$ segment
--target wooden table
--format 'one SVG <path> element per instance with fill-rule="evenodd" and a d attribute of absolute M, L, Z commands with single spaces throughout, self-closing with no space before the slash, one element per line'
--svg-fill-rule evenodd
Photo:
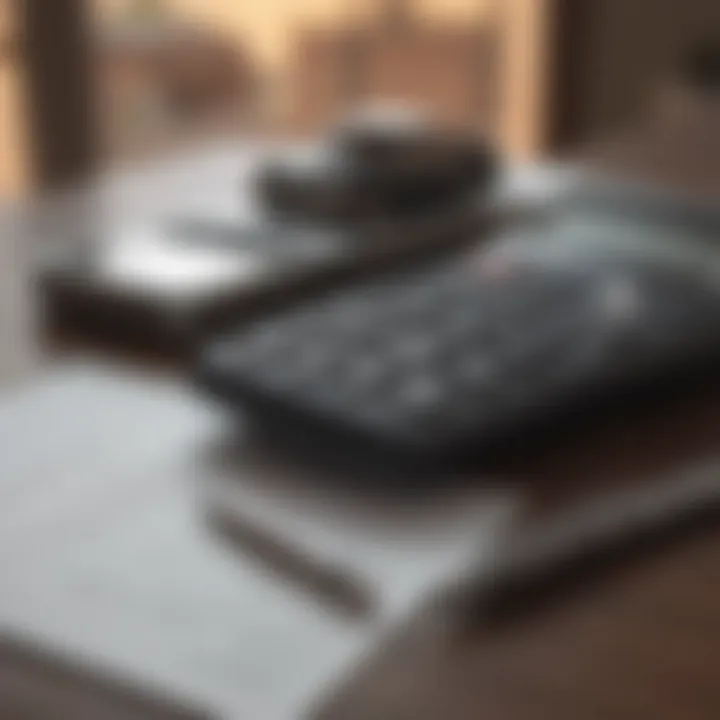
<path fill-rule="evenodd" d="M 33 329 L 27 244 L 39 221 L 15 216 L 4 224 L 1 286 L 9 299 L 2 316 L 2 372 L 8 385 L 22 379 L 23 389 L 10 389 L 0 405 L 0 426 L 5 464 L 33 459 L 21 481 L 5 469 L 1 480 L 28 494 L 37 481 L 53 495 L 54 483 L 68 483 L 82 513 L 43 511 L 43 490 L 31 501 L 32 533 L 2 517 L 0 545 L 6 589 L 1 628 L 6 637 L 33 637 L 33 653 L 7 642 L 0 654 L 0 695 L 12 690 L 17 703 L 4 716 L 19 717 L 29 701 L 37 717 L 59 717 L 57 707 L 72 708 L 72 717 L 295 717 L 307 714 L 324 719 L 530 720 L 592 718 L 714 719 L 720 716 L 720 572 L 720 531 L 689 538 L 663 553 L 629 565 L 503 627 L 459 627 L 450 610 L 420 609 L 425 592 L 405 592 L 394 576 L 419 589 L 442 579 L 443 568 L 429 565 L 418 575 L 402 575 L 425 556 L 397 554 L 361 567 L 390 579 L 376 586 L 398 601 L 382 622 L 355 626 L 306 609 L 299 595 L 294 602 L 261 585 L 233 585 L 253 575 L 244 558 L 228 569 L 185 489 L 187 465 L 217 420 L 190 404 L 180 383 L 171 377 L 123 372 L 94 360 L 66 369 L 38 351 Z M 553 447 L 504 469 L 484 491 L 485 501 L 525 502 L 529 521 L 540 519 L 582 498 L 715 452 L 720 418 L 720 389 L 678 399 L 653 413 L 576 435 L 569 444 Z M 181 629 L 177 647 L 138 652 L 137 632 L 150 643 L 159 629 L 130 621 L 151 617 L 145 606 L 133 605 L 131 587 L 112 584 L 137 575 L 142 579 L 140 601 L 156 588 L 166 605 L 154 609 L 178 629 L 217 613 L 205 659 L 184 657 Z M 266 625 L 268 653 L 258 665 L 237 654 L 245 637 L 241 617 L 256 611 L 231 604 L 249 593 L 268 601 L 301 637 L 309 638 L 307 654 L 292 655 Z M 163 214 L 162 202 L 141 204 L 149 195 L 133 181 L 119 181 L 109 190 L 111 213 Z M 82 583 L 75 596 L 68 578 L 95 579 L 102 600 L 112 605 L 113 649 L 102 661 L 93 655 L 108 624 Z M 87 463 L 109 488 L 131 488 L 115 515 L 113 493 L 87 498 L 72 474 Z M 260 674 L 245 703 L 236 701 L 255 668 L 286 667 L 289 657 L 308 676 L 291 689 L 282 671 L 276 679 Z M 188 178 L 172 168 L 154 178 L 175 201 Z M 75 460 L 63 460 L 51 441 L 60 426 L 74 438 Z M 166 689 L 150 701 L 125 686 L 148 666 L 147 686 Z M 233 164 L 220 149 L 214 166 L 218 187 Z M 268 475 L 265 465 L 250 486 L 264 497 Z M 68 411 L 53 422 L 47 407 L 53 402 Z M 175 557 L 186 564 L 186 573 L 173 574 L 168 566 Z M 80 399 L 96 408 L 97 422 L 89 421 Z M 234 642 L 221 631 L 239 622 Z M 244 473 L 254 465 L 240 452 L 240 467 Z M 120 688 L 109 676 L 122 665 Z M 312 674 L 332 666 L 324 683 Z M 17 450 L 21 437 L 29 437 L 27 453 Z M 239 496 L 241 504 L 254 496 L 246 487 Z M 303 564 L 290 571 L 302 583 Z M 183 625 L 182 612 L 199 612 Z M 127 444 L 109 441 L 127 432 Z M 47 652 L 63 661 L 47 665 Z M 92 501 L 110 515 L 94 514 Z M 459 559 L 455 549 L 438 558 Z M 68 221 L 88 220 L 72 211 Z M 270 701 L 286 691 L 288 702 Z M 178 604 L 167 602 L 176 586 Z M 7 619 L 26 619 L 24 629 Z M 58 612 L 48 620 L 47 603 Z M 211 589 L 203 606 L 202 587 Z M 23 435 L 20 418 L 31 425 Z M 226 664 L 216 660 L 233 651 Z M 86 526 L 92 542 L 82 541 Z M 324 542 L 311 540 L 312 552 Z M 362 520 L 372 528 L 372 513 Z M 54 502 L 65 497 L 57 488 Z"/>
<path fill-rule="evenodd" d="M 678 543 L 660 554 L 631 563 L 553 603 L 533 609 L 512 624 L 497 627 L 478 625 L 448 634 L 446 625 L 458 625 L 451 613 L 419 613 L 360 669 L 316 716 L 325 720 L 348 720 L 371 717 L 468 720 L 479 717 L 537 720 L 545 718 L 715 718 L 720 712 L 720 689 L 718 682 L 720 624 L 716 607 L 720 597 L 720 531 L 716 530 Z M 720 398 L 716 392 L 710 396 L 681 403 L 654 418 L 642 419 L 577 440 L 572 447 L 553 451 L 528 466 L 523 481 L 537 511 L 542 515 L 580 496 L 635 482 L 636 474 L 657 471 L 716 453 Z"/>

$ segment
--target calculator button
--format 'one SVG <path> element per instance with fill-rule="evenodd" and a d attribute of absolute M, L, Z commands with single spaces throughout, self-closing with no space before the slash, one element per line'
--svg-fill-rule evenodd
<path fill-rule="evenodd" d="M 426 360 L 438 351 L 440 347 L 438 340 L 432 333 L 420 335 L 411 335 L 399 338 L 394 344 L 391 351 L 393 357 L 405 362 L 412 363 L 420 362 Z"/>
<path fill-rule="evenodd" d="M 451 310 L 453 311 L 444 319 L 441 330 L 444 336 L 450 338 L 459 338 L 475 331 L 483 324 L 483 317 L 481 313 L 471 308 L 460 308 Z"/>
<path fill-rule="evenodd" d="M 334 354 L 326 347 L 319 345 L 315 347 L 310 347 L 300 351 L 292 359 L 290 363 L 297 366 L 299 373 L 308 376 L 314 376 L 327 371 L 332 367 L 336 360 Z"/>
<path fill-rule="evenodd" d="M 488 356 L 482 355 L 471 355 L 459 359 L 452 369 L 453 376 L 457 379 L 458 383 L 461 387 L 467 387 L 471 388 L 484 387 L 490 385 L 495 378 L 494 365 Z"/>
<path fill-rule="evenodd" d="M 388 376 L 388 364 L 380 358 L 369 356 L 354 360 L 345 367 L 343 372 L 344 384 L 351 389 L 356 389 L 365 390 L 369 388 L 375 387 Z"/>
<path fill-rule="evenodd" d="M 394 396 L 389 401 L 396 409 L 403 422 L 409 422 L 412 426 L 420 423 L 424 425 L 437 419 L 443 409 L 443 404 L 448 397 L 441 379 L 429 376 L 416 376 L 402 383 Z"/>
<path fill-rule="evenodd" d="M 216 352 L 216 360 L 223 367 L 251 368 L 259 365 L 285 351 L 291 344 L 286 333 L 268 329 L 252 333 L 234 341 L 229 341 L 217 347 Z"/>
<path fill-rule="evenodd" d="M 606 319 L 617 324 L 633 324 L 640 318 L 643 313 L 645 303 L 642 291 L 637 282 L 629 277 L 617 275 L 602 280 L 597 292 L 597 298 L 600 309 Z"/>

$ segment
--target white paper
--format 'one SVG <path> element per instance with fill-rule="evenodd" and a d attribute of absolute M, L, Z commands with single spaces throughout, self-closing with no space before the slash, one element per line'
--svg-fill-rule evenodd
<path fill-rule="evenodd" d="M 250 282 L 263 273 L 263 262 L 258 253 L 230 248 L 207 246 L 189 241 L 184 243 L 163 236 L 160 228 L 132 228 L 113 238 L 108 244 L 102 258 L 102 271 L 104 278 L 114 284 L 140 291 L 154 291 L 166 294 L 192 294 L 221 290 L 234 285 L 243 280 Z"/>

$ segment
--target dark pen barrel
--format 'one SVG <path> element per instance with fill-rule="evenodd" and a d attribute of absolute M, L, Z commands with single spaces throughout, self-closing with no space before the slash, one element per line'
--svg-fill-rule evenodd
<path fill-rule="evenodd" d="M 514 543 L 497 561 L 490 572 L 465 586 L 466 599 L 473 615 L 489 619 L 507 617 L 586 582 L 639 553 L 660 549 L 679 535 L 715 523 L 720 515 L 720 466 L 714 464 L 684 474 L 681 480 L 656 485 L 640 492 L 626 493 L 596 502 L 531 533 Z"/>

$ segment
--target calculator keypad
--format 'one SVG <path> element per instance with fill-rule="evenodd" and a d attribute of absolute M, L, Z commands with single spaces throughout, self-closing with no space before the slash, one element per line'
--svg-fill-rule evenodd
<path fill-rule="evenodd" d="M 226 345 L 227 360 L 240 376 L 265 391 L 283 394 L 301 404 L 311 405 L 341 419 L 390 425 L 409 433 L 448 433 L 502 412 L 503 407 L 531 397 L 538 383 L 550 375 L 556 357 L 573 339 L 578 323 L 567 322 L 567 296 L 582 292 L 582 280 L 570 276 L 509 282 L 488 287 L 468 271 L 451 273 L 438 269 L 396 285 L 391 282 L 332 296 L 285 316 L 266 320 Z"/>

